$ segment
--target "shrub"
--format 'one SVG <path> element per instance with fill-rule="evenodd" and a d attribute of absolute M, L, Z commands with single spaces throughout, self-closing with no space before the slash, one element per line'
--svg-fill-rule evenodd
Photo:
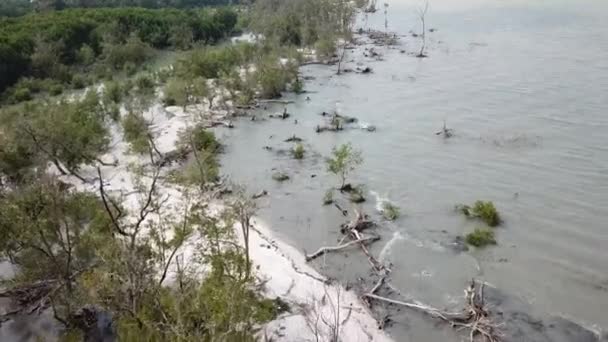
<path fill-rule="evenodd" d="M 340 186 L 340 190 L 346 190 L 346 178 L 349 173 L 355 170 L 357 166 L 361 164 L 363 161 L 360 151 L 354 150 L 351 144 L 344 144 L 333 148 L 332 153 L 332 157 L 326 159 L 327 169 L 329 172 L 334 174 L 340 178 L 341 185 Z"/>
<path fill-rule="evenodd" d="M 112 103 L 116 104 L 121 102 L 123 95 L 123 90 L 118 82 L 106 82 L 104 89 L 103 95 L 104 97 L 104 101 L 108 103 Z"/>
<path fill-rule="evenodd" d="M 334 55 L 336 50 L 336 46 L 335 42 L 334 37 L 329 36 L 327 37 L 322 39 L 316 42 L 315 46 L 316 50 L 316 53 L 319 58 L 326 59 L 326 60 L 332 58 Z"/>
<path fill-rule="evenodd" d="M 466 235 L 466 242 L 471 245 L 477 247 L 482 247 L 488 245 L 496 245 L 495 235 L 494 237 L 494 231 L 488 228 L 476 228 L 473 232 Z"/>
<path fill-rule="evenodd" d="M 123 71 L 129 76 L 133 76 L 137 71 L 137 67 L 135 63 L 131 62 L 126 62 L 123 67 Z"/>
<path fill-rule="evenodd" d="M 304 158 L 305 150 L 303 145 L 299 143 L 293 148 L 292 153 L 294 158 L 297 159 L 302 159 Z"/>
<path fill-rule="evenodd" d="M 106 113 L 105 113 L 112 121 L 117 122 L 119 121 L 120 117 L 120 108 L 118 104 L 114 103 L 110 103 L 106 105 Z"/>
<path fill-rule="evenodd" d="M 76 58 L 79 63 L 86 66 L 93 64 L 95 60 L 95 53 L 89 45 L 85 44 L 77 51 L 76 56 Z"/>
<path fill-rule="evenodd" d="M 177 145 L 178 149 L 186 149 L 190 147 L 198 151 L 206 150 L 214 154 L 218 152 L 220 148 L 220 144 L 217 140 L 214 133 L 205 129 L 202 125 L 198 125 L 181 133 Z"/>
<path fill-rule="evenodd" d="M 282 182 L 290 179 L 290 178 L 286 173 L 282 172 L 276 172 L 272 175 L 272 179 L 279 182 Z"/>
<path fill-rule="evenodd" d="M 164 96 L 163 101 L 166 106 L 178 106 L 185 107 L 188 103 L 188 86 L 186 82 L 181 79 L 173 78 L 168 81 L 168 82 L 164 89 Z"/>
<path fill-rule="evenodd" d="M 392 204 L 389 202 L 384 202 L 382 206 L 382 213 L 385 219 L 392 221 L 396 220 L 399 217 L 400 213 L 400 209 L 396 206 Z"/>
<path fill-rule="evenodd" d="M 498 226 L 501 222 L 500 217 L 492 201 L 483 201 L 477 200 L 472 207 L 468 205 L 457 205 L 456 209 L 462 212 L 466 216 L 470 218 L 479 218 L 491 227 Z"/>
<path fill-rule="evenodd" d="M 18 102 L 27 101 L 32 99 L 32 96 L 29 88 L 18 88 L 16 89 L 15 89 L 12 96 L 13 100 L 13 102 Z"/>
<path fill-rule="evenodd" d="M 297 94 L 300 94 L 304 92 L 304 86 L 302 81 L 298 78 L 296 78 L 292 85 L 292 91 Z"/>
<path fill-rule="evenodd" d="M 63 86 L 59 84 L 54 84 L 56 85 L 51 86 L 49 90 L 49 93 L 54 96 L 62 94 L 64 90 Z"/>
<path fill-rule="evenodd" d="M 141 75 L 143 76 L 139 76 L 136 80 L 135 83 L 137 87 L 137 93 L 140 94 L 150 94 L 154 92 L 154 89 L 155 85 L 154 81 L 150 76 L 146 75 Z"/>
<path fill-rule="evenodd" d="M 72 79 L 71 84 L 74 89 L 82 89 L 86 87 L 86 82 L 87 84 L 86 78 L 82 75 L 74 75 Z"/>
<path fill-rule="evenodd" d="M 149 135 L 148 122 L 144 119 L 142 115 L 139 115 L 133 112 L 129 112 L 122 121 L 125 140 L 129 143 L 132 152 L 143 154 L 149 152 Z"/>

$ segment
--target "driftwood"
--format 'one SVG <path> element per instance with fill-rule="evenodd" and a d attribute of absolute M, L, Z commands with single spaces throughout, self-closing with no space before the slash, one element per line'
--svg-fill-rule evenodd
<path fill-rule="evenodd" d="M 338 126 L 330 126 L 326 125 L 320 126 L 322 125 L 317 125 L 315 129 L 316 132 L 319 133 L 326 131 L 338 132 L 343 130 L 343 128 Z"/>
<path fill-rule="evenodd" d="M 194 151 L 192 149 L 189 145 L 175 150 L 170 151 L 160 155 L 160 157 L 155 162 L 155 166 L 167 166 L 172 164 L 176 162 L 181 162 L 185 161 L 190 153 Z"/>
<path fill-rule="evenodd" d="M 364 297 L 392 304 L 406 307 L 421 311 L 435 318 L 443 320 L 459 330 L 469 329 L 469 341 L 472 342 L 476 341 L 477 337 L 481 337 L 481 340 L 489 342 L 499 342 L 502 335 L 499 330 L 500 324 L 496 324 L 491 318 L 491 314 L 485 303 L 483 290 L 484 288 L 484 282 L 477 288 L 477 282 L 473 279 L 470 285 L 465 291 L 466 304 L 464 309 L 458 312 L 449 312 L 440 310 L 426 304 L 400 301 L 377 295 L 373 293 L 380 287 L 376 285 L 372 290 L 364 295 Z"/>
<path fill-rule="evenodd" d="M 306 260 L 309 261 L 327 252 L 342 250 L 342 249 L 357 243 L 368 258 L 368 260 L 373 269 L 378 272 L 390 272 L 390 270 L 376 259 L 369 251 L 365 243 L 379 240 L 381 238 L 375 235 L 367 236 L 362 235 L 362 231 L 374 226 L 374 224 L 368 217 L 355 210 L 355 219 L 341 226 L 341 231 L 345 236 L 336 247 L 322 247 L 315 253 L 306 257 Z M 344 210 L 337 206 L 336 207 L 344 214 Z M 349 237 L 351 242 L 344 243 Z"/>
<path fill-rule="evenodd" d="M 444 121 L 442 130 L 435 133 L 437 135 L 441 135 L 445 138 L 449 138 L 453 136 L 453 129 L 451 129 L 447 128 L 445 119 Z"/>
<path fill-rule="evenodd" d="M 232 121 L 226 120 L 213 120 L 209 121 L 204 124 L 203 125 L 204 128 L 211 128 L 219 126 L 223 126 L 227 128 L 234 128 Z"/>
<path fill-rule="evenodd" d="M 262 191 L 256 194 L 252 195 L 252 199 L 257 199 L 262 197 L 268 195 L 268 192 L 266 190 L 262 190 Z"/>
<path fill-rule="evenodd" d="M 310 261 L 328 252 L 333 252 L 341 250 L 354 245 L 361 244 L 361 245 L 365 243 L 370 242 L 376 241 L 380 239 L 378 236 L 371 236 L 369 237 L 361 238 L 361 239 L 342 244 L 336 246 L 322 247 L 314 253 L 306 256 L 306 261 Z"/>
<path fill-rule="evenodd" d="M 269 114 L 269 117 L 272 118 L 277 118 L 285 120 L 286 119 L 290 117 L 290 115 L 287 111 L 287 108 L 284 108 L 284 111 L 282 113 L 278 114 Z"/>

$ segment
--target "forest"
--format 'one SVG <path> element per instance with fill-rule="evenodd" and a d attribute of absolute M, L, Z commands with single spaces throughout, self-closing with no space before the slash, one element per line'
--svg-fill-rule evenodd
<path fill-rule="evenodd" d="M 155 8 L 163 8 L 167 7 L 178 8 L 193 8 L 207 6 L 230 5 L 235 5 L 239 3 L 238 1 L 222 0 L 38 0 L 34 1 L 26 0 L 3 0 L 0 4 L 0 17 L 5 16 L 11 17 L 23 15 L 31 11 L 62 10 L 68 8 L 114 7 L 132 7 Z"/>
<path fill-rule="evenodd" d="M 189 11 L 175 9 L 103 8 L 97 9 L 72 9 L 29 14 L 15 18 L 0 18 L 0 89 L 3 93 L 3 101 L 15 103 L 30 99 L 34 93 L 56 91 L 65 86 L 80 88 L 92 82 L 91 74 L 103 77 L 118 70 L 133 72 L 150 54 L 152 49 L 180 48 L 193 43 L 212 44 L 234 32 L 238 14 L 233 9 L 223 8 L 210 11 L 204 9 Z"/>

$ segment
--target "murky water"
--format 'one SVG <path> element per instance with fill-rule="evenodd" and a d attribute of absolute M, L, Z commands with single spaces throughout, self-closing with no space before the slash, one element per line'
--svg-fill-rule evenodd
<path fill-rule="evenodd" d="M 262 213 L 279 235 L 301 249 L 311 251 L 325 244 L 334 244 L 339 237 L 339 224 L 345 220 L 334 207 L 321 205 L 324 191 L 338 182 L 325 171 L 324 159 L 334 145 L 349 142 L 362 151 L 365 162 L 351 179 L 366 186 L 368 201 L 361 207 L 377 216 L 377 200 L 389 200 L 401 207 L 402 217 L 394 223 L 383 222 L 378 230 L 383 238 L 371 250 L 393 264 L 392 284 L 402 292 L 403 298 L 414 298 L 440 306 L 451 306 L 459 301 L 467 281 L 473 276 L 485 279 L 510 295 L 531 303 L 534 311 L 541 315 L 562 315 L 590 326 L 608 328 L 608 117 L 608 3 L 604 1 L 455 1 L 449 0 L 431 1 L 426 27 L 438 30 L 427 35 L 429 59 L 411 57 L 421 41 L 407 33 L 420 30 L 416 17 L 417 2 L 390 0 L 388 11 L 389 30 L 405 35 L 397 49 L 375 48 L 384 55 L 384 61 L 374 61 L 356 50 L 346 59 L 372 66 L 374 73 L 335 75 L 335 68 L 306 66 L 301 73 L 315 78 L 306 82 L 307 95 L 288 96 L 296 101 L 286 107 L 293 116 L 287 120 L 272 119 L 262 122 L 240 121 L 235 129 L 219 131 L 229 150 L 222 159 L 223 169 L 235 181 L 247 183 L 252 191 L 269 190 Z M 505 221 L 497 231 L 498 246 L 459 254 L 445 247 L 455 236 L 464 234 L 478 225 L 452 211 L 455 204 L 472 202 L 478 199 L 493 200 Z M 369 275 L 368 263 L 358 250 L 344 255 L 329 255 L 319 263 L 327 275 L 350 282 Z M 434 325 L 411 312 L 395 318 L 401 340 L 428 341 L 454 339 L 452 332 L 430 330 Z M 375 133 L 354 129 L 338 133 L 316 134 L 313 127 L 324 122 L 321 112 L 334 110 L 378 127 Z M 261 148 L 288 149 L 293 145 L 282 141 L 293 134 L 303 138 L 308 155 L 301 161 Z M 433 134 L 442 127 L 444 119 L 457 135 L 447 141 Z M 368 18 L 367 26 L 383 29 L 385 15 L 380 11 Z M 280 184 L 270 179 L 274 169 L 288 172 L 292 179 Z M 282 111 L 283 106 L 274 106 L 265 113 Z"/>

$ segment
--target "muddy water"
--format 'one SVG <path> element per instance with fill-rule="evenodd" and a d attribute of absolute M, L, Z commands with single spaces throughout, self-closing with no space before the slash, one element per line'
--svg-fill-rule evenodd
<path fill-rule="evenodd" d="M 383 238 L 372 251 L 393 264 L 392 285 L 401 291 L 402 298 L 414 298 L 443 307 L 459 303 L 466 281 L 475 275 L 493 284 L 511 296 L 530 304 L 535 314 L 564 316 L 591 327 L 608 328 L 608 132 L 608 6 L 605 1 L 431 1 L 426 27 L 438 29 L 427 36 L 429 58 L 419 60 L 411 55 L 419 48 L 420 40 L 407 33 L 420 30 L 416 18 L 417 3 L 395 0 L 388 3 L 388 28 L 401 34 L 401 45 L 395 48 L 375 48 L 384 55 L 383 62 L 364 57 L 360 48 L 350 52 L 348 67 L 355 68 L 357 62 L 373 67 L 372 75 L 348 74 L 337 77 L 334 69 L 321 66 L 305 66 L 301 73 L 315 78 L 306 82 L 308 94 L 286 97 L 296 101 L 286 107 L 292 116 L 289 120 L 241 121 L 235 129 L 219 131 L 228 147 L 221 164 L 234 181 L 247 183 L 252 191 L 269 190 L 261 213 L 281 236 L 299 248 L 310 251 L 339 239 L 338 225 L 345 220 L 334 207 L 321 205 L 324 191 L 338 182 L 326 173 L 323 159 L 334 145 L 349 142 L 362 151 L 365 162 L 351 180 L 367 187 L 364 211 L 377 215 L 376 208 L 383 199 L 400 205 L 403 216 L 394 223 L 383 222 L 378 230 Z M 458 253 L 448 246 L 455 236 L 465 234 L 477 225 L 452 211 L 456 203 L 469 203 L 479 199 L 493 200 L 505 221 L 497 231 L 498 246 Z M 359 252 L 328 256 L 317 264 L 329 276 L 351 283 L 369 275 L 369 267 Z M 399 315 L 395 331 L 401 340 L 429 341 L 457 339 L 451 332 L 433 330 L 434 325 L 412 312 Z M 315 125 L 325 122 L 320 112 L 335 110 L 377 127 L 376 133 L 354 128 L 340 133 L 314 133 Z M 275 150 L 293 146 L 282 141 L 293 134 L 303 137 L 307 155 L 301 162 Z M 384 14 L 379 11 L 359 24 L 384 29 Z M 456 135 L 447 141 L 435 135 L 445 120 Z M 287 172 L 292 180 L 279 184 L 270 178 L 275 169 Z M 280 104 L 258 114 L 283 111 Z M 271 146 L 275 151 L 264 150 L 262 146 Z"/>

